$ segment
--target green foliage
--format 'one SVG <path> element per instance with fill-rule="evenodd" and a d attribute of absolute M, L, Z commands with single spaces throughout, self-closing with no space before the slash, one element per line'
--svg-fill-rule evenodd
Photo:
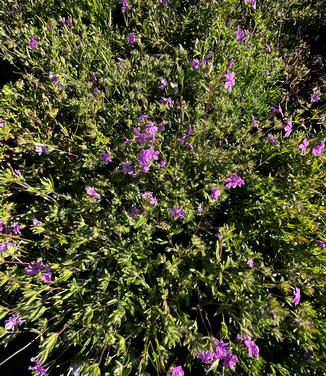
<path fill-rule="evenodd" d="M 238 359 L 236 375 L 321 375 L 325 370 L 325 251 L 315 240 L 325 241 L 325 183 L 324 154 L 316 156 L 311 152 L 324 138 L 322 107 L 302 100 L 297 108 L 283 100 L 282 84 L 291 68 L 278 44 L 283 37 L 283 21 L 295 15 L 297 5 L 280 1 L 265 1 L 254 10 L 242 1 L 171 1 L 167 7 L 154 0 L 130 1 L 131 11 L 121 14 L 119 2 L 102 0 L 36 1 L 24 0 L 0 5 L 0 17 L 10 13 L 11 18 L 0 26 L 0 57 L 20 70 L 16 80 L 1 87 L 0 106 L 4 124 L 0 129 L 0 218 L 6 224 L 20 223 L 23 227 L 21 234 L 0 234 L 2 241 L 17 243 L 0 254 L 0 317 L 3 321 L 15 312 L 25 319 L 23 330 L 37 333 L 40 339 L 39 359 L 50 373 L 71 374 L 70 367 L 78 364 L 82 375 L 165 375 L 175 365 L 182 365 L 188 375 L 203 374 L 205 368 L 195 356 L 199 352 L 212 347 L 212 338 L 229 340 Z M 142 172 L 137 159 L 143 146 L 134 141 L 133 128 L 145 129 L 137 119 L 140 114 L 148 114 L 151 121 L 166 128 L 156 134 L 155 148 L 166 165 L 163 169 L 155 162 L 148 173 Z M 39 259 L 52 269 L 52 281 L 46 284 L 39 276 L 25 274 L 26 265 Z M 235 340 L 238 333 L 254 339 L 262 351 L 259 359 L 248 357 L 247 350 Z M 224 87 L 227 61 L 235 60 L 236 83 L 230 93 Z M 232 189 L 225 188 L 224 180 L 234 172 L 245 180 L 245 186 Z M 177 141 L 187 130 L 190 123 L 196 133 L 189 138 L 194 150 Z M 235 37 L 238 24 L 251 32 L 245 43 L 239 43 Z M 120 165 L 128 161 L 133 164 L 137 177 L 124 174 Z M 212 59 L 199 70 L 192 69 L 192 59 L 202 60 L 209 55 Z M 160 205 L 151 205 L 139 193 L 151 191 Z M 184 209 L 185 219 L 173 218 L 169 212 L 175 206 Z M 112 162 L 106 165 L 99 159 L 105 147 L 112 154 Z M 297 307 L 292 304 L 295 286 L 301 289 L 302 301 Z M 102 199 L 90 198 L 85 192 L 85 186 L 95 187 Z M 306 136 L 310 143 L 307 154 L 302 156 L 298 146 Z M 271 106 L 283 105 L 284 119 L 271 113 Z M 294 131 L 286 139 L 283 128 L 291 119 Z M 210 198 L 211 190 L 217 186 L 222 193 L 216 202 Z M 160 103 L 161 96 L 174 99 L 173 109 Z M 7 345 L 9 338 L 3 324 L 0 330 L 1 341 Z M 136 32 L 137 41 L 133 46 L 127 41 L 130 32 Z M 29 48 L 28 43 L 32 35 L 38 40 L 37 48 Z M 158 88 L 163 78 L 169 82 L 165 93 Z M 220 374 L 223 364 L 215 364 L 212 374 Z M 37 146 L 46 146 L 49 153 L 37 154 Z M 133 219 L 129 212 L 137 206 L 140 214 Z M 72 19 L 72 27 L 61 21 L 61 16 Z M 278 144 L 273 145 L 265 139 L 273 134 Z M 66 350 L 74 355 L 66 361 L 61 360 Z M 258 131 L 252 127 L 252 116 L 257 119 Z M 48 77 L 54 73 L 62 87 Z M 253 260 L 254 268 L 247 267 L 247 260 Z M 91 80 L 92 71 L 96 73 L 97 83 Z M 233 370 L 223 369 L 224 375 L 233 374 Z M 35 218 L 43 224 L 32 225 Z M 313 358 L 303 358 L 309 351 Z"/>

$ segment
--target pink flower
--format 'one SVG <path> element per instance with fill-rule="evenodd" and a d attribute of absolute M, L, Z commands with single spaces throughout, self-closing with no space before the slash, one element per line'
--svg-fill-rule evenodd
<path fill-rule="evenodd" d="M 171 372 L 171 376 L 184 376 L 184 371 L 182 367 L 183 366 L 177 366 L 173 368 Z"/>
<path fill-rule="evenodd" d="M 248 351 L 248 356 L 250 357 L 254 357 L 258 358 L 259 356 L 260 349 L 259 348 L 251 338 L 250 337 L 246 339 L 245 339 L 243 343 L 247 347 Z"/>
<path fill-rule="evenodd" d="M 249 268 L 253 268 L 254 266 L 254 261 L 253 260 L 249 260 L 247 261 L 247 265 Z"/>
<path fill-rule="evenodd" d="M 295 290 L 294 296 L 293 297 L 292 302 L 294 305 L 298 305 L 300 302 L 301 296 L 301 292 L 300 288 L 296 287 Z"/>
<path fill-rule="evenodd" d="M 293 129 L 292 125 L 292 121 L 290 121 L 292 120 L 288 121 L 286 126 L 284 127 L 285 135 L 284 133 L 284 138 L 287 138 L 291 133 Z"/>
<path fill-rule="evenodd" d="M 225 82 L 224 86 L 230 93 L 235 83 L 235 72 L 230 72 L 232 73 L 226 73 L 225 78 Z"/>
<path fill-rule="evenodd" d="M 91 197 L 96 199 L 100 199 L 100 197 L 101 197 L 99 193 L 97 193 L 94 187 L 87 186 L 85 189 L 86 193 Z"/>
<path fill-rule="evenodd" d="M 241 177 L 234 173 L 230 177 L 226 178 L 225 177 L 224 183 L 225 181 L 226 188 L 231 188 L 242 187 L 245 183 L 245 182 Z"/>
<path fill-rule="evenodd" d="M 303 142 L 297 147 L 301 150 L 301 154 L 303 155 L 306 155 L 307 148 L 309 144 L 309 140 L 308 142 L 307 138 L 304 138 Z"/>
<path fill-rule="evenodd" d="M 31 49 L 35 49 L 37 47 L 38 43 L 38 41 L 34 38 L 36 37 L 32 36 L 31 37 L 28 43 L 28 44 Z"/>
<path fill-rule="evenodd" d="M 320 144 L 313 148 L 312 149 L 312 153 L 314 156 L 318 156 L 319 155 L 324 151 L 325 147 L 325 141 L 322 141 Z"/>
<path fill-rule="evenodd" d="M 211 193 L 210 198 L 215 201 L 216 200 L 217 200 L 221 193 L 219 189 L 217 188 L 213 188 Z"/>

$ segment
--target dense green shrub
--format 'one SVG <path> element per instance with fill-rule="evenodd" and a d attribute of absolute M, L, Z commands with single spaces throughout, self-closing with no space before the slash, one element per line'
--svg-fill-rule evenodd
<path fill-rule="evenodd" d="M 0 29 L 0 56 L 19 71 L 18 79 L 3 86 L 0 98 L 1 118 L 0 136 L 1 302 L 0 310 L 2 343 L 7 344 L 20 332 L 36 332 L 40 341 L 39 353 L 34 355 L 51 374 L 72 375 L 78 369 L 82 375 L 161 375 L 170 373 L 173 367 L 182 366 L 186 375 L 199 375 L 212 368 L 211 374 L 233 374 L 233 367 L 221 359 L 210 366 L 201 363 L 199 353 L 213 349 L 214 341 L 224 339 L 238 360 L 234 370 L 236 375 L 321 375 L 325 370 L 325 312 L 323 296 L 325 285 L 324 133 L 320 94 L 317 88 L 310 100 L 295 108 L 286 98 L 281 84 L 292 69 L 277 45 L 283 35 L 283 23 L 294 9 L 284 2 L 266 1 L 255 9 L 243 1 L 129 1 L 130 8 L 122 12 L 120 3 L 115 1 L 89 0 L 60 2 L 26 1 L 2 5 L 1 11 L 12 16 Z"/>

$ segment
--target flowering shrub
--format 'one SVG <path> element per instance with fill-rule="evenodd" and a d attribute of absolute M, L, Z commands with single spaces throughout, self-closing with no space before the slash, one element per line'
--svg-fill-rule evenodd
<path fill-rule="evenodd" d="M 286 99 L 282 86 L 288 70 L 286 55 L 276 47 L 282 36 L 282 22 L 293 9 L 282 1 L 171 1 L 147 0 L 143 1 L 71 0 L 65 2 L 17 1 L 0 7 L 11 19 L 0 26 L 1 58 L 20 69 L 18 79 L 3 86 L 0 98 L 0 183 L 1 341 L 5 346 L 19 333 L 36 333 L 40 350 L 26 367 L 36 375 L 200 375 L 209 370 L 212 374 L 263 375 L 320 375 L 325 369 L 325 311 L 323 307 L 325 250 L 323 191 L 325 178 L 325 138 L 322 114 L 324 93 L 313 91 L 314 98 L 296 106 Z"/>

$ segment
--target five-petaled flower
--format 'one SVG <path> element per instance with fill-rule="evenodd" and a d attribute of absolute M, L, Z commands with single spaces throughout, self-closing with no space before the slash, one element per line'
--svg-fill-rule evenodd
<path fill-rule="evenodd" d="M 91 197 L 96 199 L 100 199 L 100 194 L 96 192 L 95 188 L 90 186 L 86 186 L 88 187 L 85 187 L 85 190 L 87 194 Z"/>
<path fill-rule="evenodd" d="M 235 173 L 232 174 L 232 175 L 224 180 L 226 188 L 231 188 L 242 187 L 245 183 L 245 181 L 239 176 Z"/>

